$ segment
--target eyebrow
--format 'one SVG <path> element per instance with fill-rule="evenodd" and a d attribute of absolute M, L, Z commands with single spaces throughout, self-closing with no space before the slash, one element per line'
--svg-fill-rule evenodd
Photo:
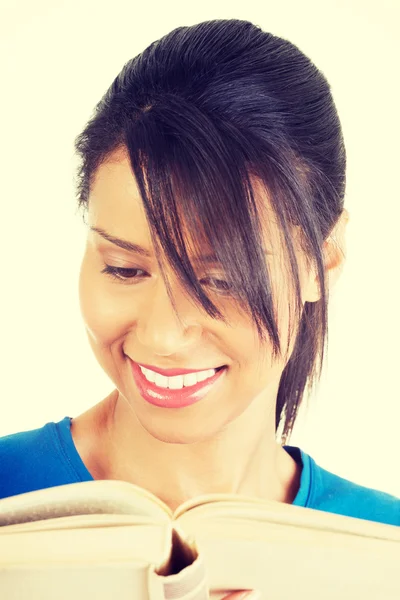
<path fill-rule="evenodd" d="M 148 250 L 143 247 L 139 245 L 123 239 L 114 236 L 110 234 L 103 229 L 98 227 L 90 226 L 90 229 L 98 234 L 106 240 L 121 248 L 130 252 L 138 254 L 147 258 L 152 258 L 152 254 Z M 208 254 L 198 258 L 193 259 L 196 261 L 201 261 L 210 263 L 217 262 L 216 254 Z"/>
<path fill-rule="evenodd" d="M 92 226 L 90 226 L 90 229 L 98 234 L 106 240 L 120 247 L 125 250 L 139 254 L 148 258 L 151 258 L 151 253 L 146 249 L 139 245 L 117 237 L 113 236 L 105 231 L 104 229 Z"/>
<path fill-rule="evenodd" d="M 98 234 L 106 240 L 121 248 L 130 252 L 138 254 L 147 258 L 152 258 L 152 254 L 148 250 L 143 247 L 139 245 L 123 239 L 114 236 L 110 234 L 103 229 L 95 226 L 90 226 L 91 230 Z M 198 261 L 209 263 L 217 263 L 217 257 L 213 254 L 209 254 L 196 258 L 195 256 L 194 261 Z M 264 254 L 271 254 L 271 253 L 264 249 Z"/>

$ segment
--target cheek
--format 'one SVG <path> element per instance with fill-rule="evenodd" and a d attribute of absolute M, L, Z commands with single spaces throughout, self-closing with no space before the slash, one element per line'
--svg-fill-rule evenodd
<path fill-rule="evenodd" d="M 106 280 L 106 275 L 101 273 L 101 266 L 93 265 L 94 261 L 87 252 L 84 258 L 81 267 L 79 279 L 79 297 L 81 313 L 91 342 L 101 346 L 109 346 L 126 331 L 126 323 L 122 318 L 123 311 L 118 310 L 118 301 L 115 293 L 112 292 L 113 283 Z"/>

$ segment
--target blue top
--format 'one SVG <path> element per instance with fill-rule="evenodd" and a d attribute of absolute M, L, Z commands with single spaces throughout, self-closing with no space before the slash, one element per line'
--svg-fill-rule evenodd
<path fill-rule="evenodd" d="M 0 437 L 0 498 L 11 496 L 34 490 L 94 479 L 83 462 L 75 446 L 70 429 L 71 417 L 66 417 L 58 422 L 49 422 L 40 428 L 16 433 Z M 295 505 L 358 518 L 400 526 L 400 499 L 387 493 L 362 486 L 342 478 L 322 468 L 308 455 L 299 448 L 292 446 L 283 446 L 296 462 L 302 466 L 300 486 L 293 503 Z"/>

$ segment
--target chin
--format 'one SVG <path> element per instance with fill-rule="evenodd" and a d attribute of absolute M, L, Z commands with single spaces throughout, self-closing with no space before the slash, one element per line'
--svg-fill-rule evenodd
<path fill-rule="evenodd" d="M 188 425 L 188 420 L 178 419 L 176 414 L 174 415 L 166 415 L 162 418 L 158 419 L 154 418 L 150 420 L 143 419 L 138 415 L 138 419 L 141 425 L 149 435 L 161 442 L 171 444 L 187 445 L 192 444 L 201 443 L 211 439 L 215 439 L 224 426 L 218 426 L 209 424 L 200 426 L 199 422 L 195 425 L 191 419 Z"/>
<path fill-rule="evenodd" d="M 181 435 L 175 433 L 173 434 L 170 432 L 148 431 L 149 434 L 160 442 L 168 444 L 185 445 L 189 445 L 203 442 L 208 438 L 204 437 L 193 436 L 183 434 Z"/>

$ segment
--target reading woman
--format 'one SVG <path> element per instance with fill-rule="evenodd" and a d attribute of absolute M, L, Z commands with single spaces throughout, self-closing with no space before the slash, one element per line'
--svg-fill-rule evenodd
<path fill-rule="evenodd" d="M 238 20 L 214 20 L 176 29 L 127 62 L 107 90 L 75 144 L 80 161 L 76 194 L 87 224 L 87 243 L 81 268 L 79 291 L 83 318 L 92 352 L 115 386 L 111 394 L 79 416 L 45 424 L 42 428 L 5 436 L 0 441 L 0 497 L 84 480 L 115 479 L 130 482 L 151 491 L 172 508 L 199 494 L 219 492 L 241 494 L 400 526 L 400 499 L 353 483 L 323 469 L 301 449 L 287 444 L 306 389 L 310 390 L 320 376 L 326 342 L 329 294 L 341 274 L 345 258 L 345 235 L 348 213 L 344 206 L 346 156 L 341 127 L 329 84 L 319 69 L 292 43 L 265 32 L 250 22 Z"/>

